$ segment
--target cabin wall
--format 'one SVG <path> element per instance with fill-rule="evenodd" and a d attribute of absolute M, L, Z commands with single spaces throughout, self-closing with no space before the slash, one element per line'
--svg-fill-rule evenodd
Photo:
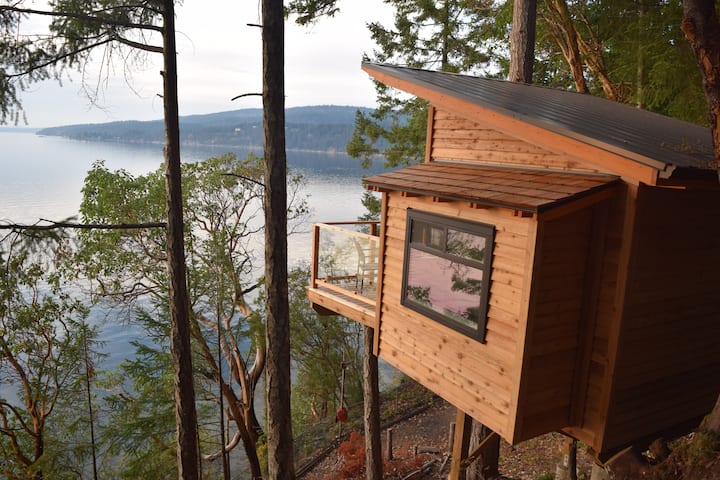
<path fill-rule="evenodd" d="M 379 356 L 414 379 L 486 425 L 506 439 L 512 442 L 520 366 L 518 360 L 522 353 L 527 306 L 523 303 L 524 291 L 532 258 L 532 250 L 528 245 L 534 242 L 534 219 L 515 216 L 509 210 L 493 209 L 475 209 L 462 202 L 435 202 L 425 197 L 407 197 L 392 191 L 387 197 L 384 261 L 379 337 Z M 481 343 L 400 305 L 406 228 L 406 211 L 409 207 L 420 210 L 494 225 L 496 229 L 488 313 L 486 343 Z"/>
<path fill-rule="evenodd" d="M 586 172 L 594 172 L 598 171 L 578 162 L 527 142 L 500 132 L 444 110 L 434 108 L 429 118 L 428 136 L 429 140 L 428 153 L 429 161 L 444 160 L 542 168 L 561 170 L 574 170 Z"/>
<path fill-rule="evenodd" d="M 720 300 L 720 191 L 699 191 L 657 188 L 642 186 L 638 190 L 637 220 L 614 371 L 613 382 L 602 449 L 609 451 L 648 437 L 648 441 L 661 432 L 685 425 L 697 425 L 697 420 L 711 410 L 720 390 L 718 375 L 720 368 Z"/>
<path fill-rule="evenodd" d="M 528 316 L 528 323 L 516 431 L 516 439 L 523 440 L 571 425 L 571 416 L 574 408 L 575 380 L 579 370 L 580 352 L 583 334 L 588 327 L 587 309 L 584 304 L 590 297 L 588 293 L 592 283 L 588 275 L 596 275 L 590 261 L 594 221 L 593 208 L 587 208 L 547 222 L 541 222 L 538 230 L 532 291 Z"/>
<path fill-rule="evenodd" d="M 602 225 L 602 235 L 594 235 L 595 239 L 600 242 L 595 248 L 599 249 L 596 283 L 593 287 L 595 295 L 587 301 L 588 312 L 586 337 L 584 338 L 587 358 L 582 359 L 576 387 L 576 403 L 568 430 L 574 437 L 586 443 L 596 451 L 601 451 L 606 418 L 607 404 L 615 355 L 621 298 L 618 291 L 618 278 L 625 249 L 629 251 L 629 240 L 632 235 L 632 224 L 626 218 L 633 215 L 628 209 L 628 205 L 634 205 L 634 191 L 625 190 L 623 194 L 611 199 L 606 206 L 606 210 L 596 210 L 594 214 L 600 216 L 605 213 L 604 219 L 595 217 Z"/>

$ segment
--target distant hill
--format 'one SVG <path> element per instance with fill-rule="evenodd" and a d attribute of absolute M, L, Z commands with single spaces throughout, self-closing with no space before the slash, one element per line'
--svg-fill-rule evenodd
<path fill-rule="evenodd" d="M 291 150 L 336 151 L 344 152 L 353 132 L 355 115 L 357 109 L 367 113 L 372 109 L 349 106 L 307 106 L 286 109 L 286 138 L 287 148 Z M 186 144 L 195 144 L 237 147 L 261 147 L 263 143 L 262 108 L 229 111 L 209 114 L 184 116 L 180 118 L 181 141 Z M 109 141 L 127 143 L 164 143 L 164 129 L 162 119 L 152 121 L 124 121 L 96 124 L 69 125 L 42 129 L 37 132 L 38 135 L 59 136 L 77 140 L 92 141 Z"/>

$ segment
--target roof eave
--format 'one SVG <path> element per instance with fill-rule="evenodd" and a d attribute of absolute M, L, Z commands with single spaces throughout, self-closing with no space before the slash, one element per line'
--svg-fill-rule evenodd
<path fill-rule="evenodd" d="M 362 69 L 379 81 L 430 101 L 438 106 L 443 106 L 445 97 L 454 98 L 468 105 L 477 106 L 514 120 L 528 124 L 600 150 L 650 168 L 654 170 L 655 174 L 638 176 L 637 180 L 650 184 L 655 184 L 658 178 L 666 179 L 672 176 L 676 166 L 672 164 L 655 159 L 612 145 L 605 143 L 593 138 L 570 131 L 560 125 L 547 122 L 494 105 L 488 104 L 478 99 L 453 90 L 416 79 L 402 71 L 390 66 L 368 63 L 362 63 Z M 408 84 L 420 87 L 427 91 L 421 92 L 407 88 Z M 430 93 L 436 91 L 436 96 Z"/>

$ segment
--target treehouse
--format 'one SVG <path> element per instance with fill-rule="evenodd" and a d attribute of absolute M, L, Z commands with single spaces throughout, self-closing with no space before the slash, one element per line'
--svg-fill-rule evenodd
<path fill-rule="evenodd" d="M 379 82 L 427 100 L 429 104 L 425 163 L 365 178 L 366 188 L 383 194 L 378 236 L 355 226 L 315 225 L 310 301 L 320 314 L 341 314 L 374 329 L 375 354 L 514 444 L 551 431 L 561 431 L 588 444 L 600 461 L 628 446 L 644 446 L 655 438 L 688 432 L 710 411 L 720 392 L 720 194 L 709 129 L 591 96 L 504 81 L 367 63 L 362 68 Z"/>

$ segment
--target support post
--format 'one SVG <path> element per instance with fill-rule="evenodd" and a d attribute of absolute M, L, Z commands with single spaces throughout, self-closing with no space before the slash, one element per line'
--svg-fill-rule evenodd
<path fill-rule="evenodd" d="M 566 437 L 563 444 L 562 461 L 557 465 L 555 479 L 558 480 L 577 480 L 577 442 L 574 438 Z"/>
<path fill-rule="evenodd" d="M 385 456 L 387 460 L 393 460 L 393 429 L 389 427 L 386 431 L 386 454 Z"/>
<path fill-rule="evenodd" d="M 455 430 L 455 434 L 453 442 L 451 468 L 448 480 L 465 480 L 465 470 L 462 466 L 462 461 L 467 458 L 468 454 L 472 424 L 472 418 L 459 408 L 456 415 Z"/>

